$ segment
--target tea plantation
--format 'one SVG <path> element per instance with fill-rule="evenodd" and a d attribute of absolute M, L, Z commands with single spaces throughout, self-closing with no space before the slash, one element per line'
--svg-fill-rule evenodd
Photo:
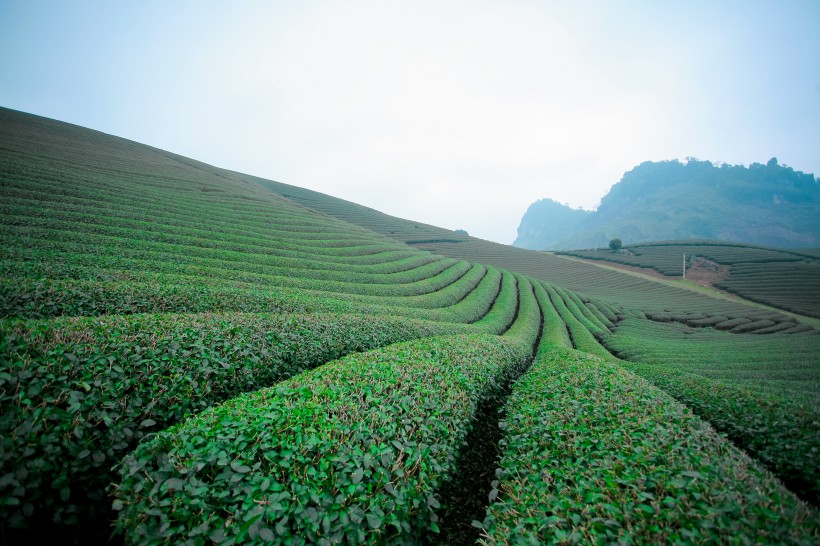
<path fill-rule="evenodd" d="M 682 276 L 685 256 L 687 269 L 691 269 L 699 258 L 705 258 L 716 270 L 720 269 L 726 273 L 713 283 L 715 287 L 737 294 L 747 299 L 813 317 L 820 317 L 820 259 L 810 251 L 769 249 L 742 244 L 713 241 L 673 241 L 629 246 L 625 253 L 613 253 L 608 250 L 560 252 L 563 254 L 653 269 L 665 275 L 675 277 Z"/>
<path fill-rule="evenodd" d="M 806 544 L 820 544 L 820 335 L 807 315 L 818 316 L 815 302 L 796 306 L 769 285 L 735 291 L 794 313 L 731 301 L 553 255 L 517 249 L 399 218 L 311 191 L 222 169 L 151 147 L 83 128 L 0 108 L 0 536 L 3 543 L 132 544 Z M 769 250 L 768 278 L 778 278 L 777 264 L 809 262 L 817 257 Z"/>

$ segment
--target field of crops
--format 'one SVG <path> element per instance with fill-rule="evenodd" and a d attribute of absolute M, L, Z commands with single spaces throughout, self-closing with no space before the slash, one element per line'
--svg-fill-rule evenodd
<path fill-rule="evenodd" d="M 0 537 L 3 543 L 135 544 L 586 543 L 714 542 L 816 544 L 820 539 L 818 504 L 820 335 L 786 315 L 713 298 L 543 253 L 524 251 L 392 217 L 329 196 L 220 169 L 150 147 L 63 123 L 0 108 Z"/>
<path fill-rule="evenodd" d="M 766 249 L 749 245 L 710 241 L 678 241 L 628 246 L 624 253 L 614 253 L 608 250 L 593 251 L 589 250 L 563 252 L 559 253 L 583 258 L 606 261 L 656 270 L 666 276 L 682 277 L 684 254 L 688 270 L 695 265 L 698 258 L 704 258 L 726 273 L 714 282 L 715 287 L 737 294 L 749 300 L 812 317 L 820 317 L 820 258 L 810 250 L 804 251 Z"/>

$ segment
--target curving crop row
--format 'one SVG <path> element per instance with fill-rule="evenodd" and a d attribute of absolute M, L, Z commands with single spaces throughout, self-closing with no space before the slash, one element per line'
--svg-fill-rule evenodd
<path fill-rule="evenodd" d="M 29 232 L 54 235 L 56 239 L 69 233 L 88 234 L 93 236 L 129 239 L 140 239 L 153 242 L 205 248 L 221 249 L 260 254 L 269 254 L 299 256 L 326 261 L 339 261 L 354 260 L 365 261 L 373 259 L 373 255 L 385 255 L 390 252 L 401 252 L 406 256 L 412 252 L 390 241 L 374 235 L 371 239 L 365 239 L 346 246 L 330 246 L 326 247 L 300 241 L 297 233 L 287 239 L 271 240 L 235 241 L 231 239 L 221 240 L 213 236 L 193 237 L 171 231 L 154 231 L 146 230 L 141 232 L 130 229 L 114 228 L 104 224 L 84 225 L 80 223 L 60 222 L 44 220 L 41 225 L 30 225 L 24 217 L 22 224 L 1 224 L 10 233 L 18 232 L 23 235 Z"/>
<path fill-rule="evenodd" d="M 816 260 L 810 262 L 759 264 L 740 264 L 732 269 L 731 275 L 714 286 L 739 295 L 747 299 L 809 316 L 820 317 L 820 284 L 816 281 L 820 275 L 820 262 Z"/>
<path fill-rule="evenodd" d="M 378 264 L 345 266 L 342 271 L 339 263 L 296 259 L 288 257 L 250 255 L 232 251 L 191 248 L 189 252 L 182 246 L 145 244 L 137 240 L 133 248 L 122 241 L 96 241 L 81 234 L 73 234 L 70 241 L 53 238 L 25 237 L 6 245 L 3 254 L 7 256 L 14 255 L 14 248 L 28 259 L 46 262 L 56 259 L 69 262 L 76 266 L 97 266 L 101 269 L 126 269 L 151 270 L 155 268 L 144 264 L 171 263 L 175 269 L 199 268 L 229 275 L 239 272 L 255 274 L 260 278 L 289 276 L 298 278 L 367 284 L 407 284 L 435 276 L 459 262 L 453 259 L 420 255 L 417 259 L 404 259 L 399 262 L 410 266 L 396 270 L 396 260 Z M 158 246 L 170 247 L 159 251 L 150 249 Z M 32 245 L 38 249 L 36 254 L 28 250 Z"/>
<path fill-rule="evenodd" d="M 365 306 L 351 303 L 351 298 L 329 298 L 327 294 L 319 294 L 282 287 L 264 289 L 238 283 L 213 283 L 206 280 L 186 277 L 142 279 L 127 274 L 117 278 L 107 277 L 104 272 L 98 272 L 98 277 L 87 280 L 59 280 L 31 278 L 0 280 L 0 317 L 39 318 L 66 316 L 91 316 L 146 313 L 221 312 L 231 311 L 254 312 L 311 312 L 322 311 L 339 313 L 369 311 Z"/>
<path fill-rule="evenodd" d="M 208 247 L 184 245 L 147 239 L 136 234 L 122 235 L 102 235 L 69 230 L 57 230 L 52 227 L 39 228 L 14 226 L 4 226 L 4 238 L 8 238 L 8 245 L 18 244 L 16 234 L 31 244 L 36 243 L 38 247 L 67 252 L 87 252 L 91 254 L 120 253 L 124 251 L 137 252 L 151 252 L 155 255 L 171 256 L 176 255 L 221 261 L 277 267 L 297 267 L 301 269 L 325 269 L 337 267 L 340 261 L 336 259 L 327 260 L 325 256 L 311 256 L 309 252 L 302 252 L 297 255 L 292 252 L 271 252 L 269 248 L 265 253 L 243 251 L 220 247 Z M 384 262 L 360 264 L 356 263 L 345 263 L 345 267 L 356 273 L 392 273 L 409 270 L 430 262 L 444 260 L 453 261 L 426 252 L 397 249 L 403 251 L 384 254 L 382 258 L 387 258 Z M 307 249 L 310 241 L 303 240 Z"/>
<path fill-rule="evenodd" d="M 459 336 L 422 339 L 344 358 L 270 388 L 244 395 L 204 412 L 143 442 L 121 466 L 122 481 L 116 489 L 117 528 L 130 544 L 175 543 L 261 543 L 273 541 L 301 544 L 416 542 L 436 528 L 437 489 L 453 472 L 456 457 L 478 404 L 530 358 L 531 347 L 513 337 Z"/>
<path fill-rule="evenodd" d="M 773 544 L 816 544 L 820 537 L 820 515 L 783 487 L 777 480 L 672 398 L 620 367 L 590 355 L 564 349 L 542 351 L 532 368 L 516 383 L 506 408 L 504 448 L 497 488 L 490 493 L 496 498 L 483 522 L 483 544 L 679 544 L 702 543 Z"/>
<path fill-rule="evenodd" d="M 542 284 L 537 282 L 533 282 L 534 291 L 543 315 L 542 338 L 541 336 L 539 351 L 542 347 L 553 346 L 572 348 L 572 341 L 567 326 L 556 309 L 553 305 L 549 295 Z"/>
<path fill-rule="evenodd" d="M 223 237 L 238 237 L 263 241 L 274 241 L 284 237 L 315 241 L 319 243 L 332 239 L 343 240 L 388 240 L 364 229 L 337 222 L 319 221 L 316 217 L 304 211 L 297 215 L 293 209 L 272 204 L 267 214 L 254 218 L 223 207 L 207 206 L 197 202 L 191 203 L 191 208 L 205 216 L 195 219 L 176 208 L 169 208 L 167 202 L 154 204 L 136 202 L 132 196 L 124 200 L 120 195 L 117 200 L 100 200 L 100 190 L 88 193 L 88 198 L 16 190 L 6 187 L 3 192 L 7 198 L 0 208 L 8 224 L 49 226 L 49 220 L 92 225 L 99 224 L 114 227 L 131 229 L 138 232 L 181 231 L 192 236 L 210 238 L 216 233 Z M 105 216 L 99 216 L 101 205 L 105 207 Z M 275 222 L 271 222 L 271 216 L 275 216 Z"/>
<path fill-rule="evenodd" d="M 817 410 L 809 404 L 799 402 L 775 393 L 768 393 L 682 371 L 638 363 L 624 363 L 625 367 L 642 376 L 691 408 L 694 413 L 708 421 L 731 440 L 769 468 L 793 491 L 816 506 L 820 506 L 820 468 L 817 464 L 820 447 L 820 434 L 817 427 Z"/>
<path fill-rule="evenodd" d="M 603 340 L 612 351 L 623 359 L 696 374 L 715 379 L 731 381 L 738 379 L 758 379 L 759 386 L 765 389 L 769 381 L 795 379 L 794 383 L 780 394 L 787 397 L 801 389 L 813 389 L 820 380 L 820 370 L 817 357 L 820 347 L 820 339 L 814 335 L 790 335 L 760 336 L 744 334 L 738 335 L 712 329 L 695 329 L 676 323 L 661 323 L 631 319 L 620 322 L 616 331 Z M 784 351 L 784 346 L 788 346 L 788 351 Z"/>
<path fill-rule="evenodd" d="M 636 312 L 670 310 L 676 312 L 684 312 L 695 308 L 705 313 L 743 316 L 757 312 L 756 308 L 695 293 L 691 291 L 656 282 L 623 272 L 589 265 L 585 263 L 549 253 L 531 251 L 472 238 L 458 243 L 442 243 L 415 245 L 419 248 L 450 257 L 491 265 L 528 275 L 533 278 L 596 298 L 606 299 L 611 304 Z"/>
<path fill-rule="evenodd" d="M 572 312 L 567 306 L 564 300 L 560 295 L 557 288 L 550 285 L 544 284 L 552 305 L 566 325 L 567 330 L 573 347 L 581 351 L 586 352 L 605 359 L 613 359 L 612 355 L 604 348 L 590 331 Z"/>
<path fill-rule="evenodd" d="M 185 275 L 198 278 L 218 279 L 270 287 L 280 286 L 298 289 L 389 297 L 418 296 L 437 291 L 456 282 L 472 268 L 481 267 L 464 262 L 453 263 L 437 274 L 404 283 L 389 283 L 389 276 L 350 274 L 348 280 L 323 279 L 318 274 L 291 277 L 287 270 L 274 270 L 270 273 L 252 271 L 247 268 L 235 268 L 230 264 L 186 264 L 184 260 L 157 260 L 130 259 L 114 255 L 95 256 L 91 254 L 83 254 L 55 252 L 34 248 L 6 248 L 3 252 L 3 269 L 7 276 L 87 279 L 95 277 L 101 272 L 126 272 L 130 275 L 145 273 L 172 275 Z M 342 274 L 334 276 L 340 279 L 346 277 Z M 380 279 L 382 283 L 369 282 Z M 266 268 L 256 268 L 262 271 Z"/>
<path fill-rule="evenodd" d="M 626 320 L 619 324 L 618 331 L 603 341 L 613 352 L 625 360 L 622 364 L 668 392 L 768 467 L 794 491 L 804 498 L 820 506 L 820 435 L 817 424 L 820 413 L 816 395 L 820 374 L 817 357 L 820 341 L 815 335 L 788 335 L 774 334 L 770 337 L 729 333 L 711 330 L 693 330 L 673 324 L 662 324 L 644 321 Z M 789 351 L 783 355 L 784 340 L 788 341 Z"/>
<path fill-rule="evenodd" d="M 563 298 L 565 304 L 575 318 L 585 326 L 597 338 L 608 332 L 608 328 L 588 309 L 585 304 L 578 295 L 571 291 L 564 290 L 559 287 L 554 287 L 555 291 Z"/>
<path fill-rule="evenodd" d="M 343 355 L 401 341 L 443 333 L 464 331 L 464 327 L 420 322 L 415 320 L 359 315 L 276 315 L 229 313 L 225 314 L 116 316 L 94 319 L 67 319 L 47 321 L 5 321 L 0 324 L 0 431 L 4 477 L 0 481 L 1 519 L 16 527 L 32 521 L 72 522 L 107 512 L 106 487 L 114 478 L 109 469 L 146 434 L 163 428 L 225 399 L 266 386 Z"/>
<path fill-rule="evenodd" d="M 341 243 L 358 244 L 376 241 L 396 244 L 385 237 L 360 229 L 345 229 L 344 225 L 337 222 L 322 223 L 306 214 L 289 217 L 292 212 L 283 207 L 272 206 L 267 218 L 244 218 L 244 214 L 233 211 L 221 211 L 200 207 L 196 203 L 192 203 L 187 216 L 181 216 L 180 211 L 143 206 L 130 202 L 125 209 L 116 203 L 93 200 L 84 205 L 62 196 L 63 201 L 49 201 L 61 196 L 45 196 L 39 192 L 22 198 L 5 187 L 6 200 L 0 207 L 5 225 L 13 226 L 62 229 L 67 225 L 74 225 L 83 232 L 120 236 L 129 232 L 149 235 L 157 233 L 172 233 L 184 235 L 196 240 L 217 240 L 239 244 L 267 245 L 278 241 L 298 239 L 308 241 L 319 246 L 337 246 Z M 192 213 L 205 216 L 198 219 L 192 217 Z M 238 222 L 230 224 L 229 217 L 234 217 Z M 101 208 L 106 214 L 99 215 Z"/>
<path fill-rule="evenodd" d="M 458 281 L 437 292 L 404 298 L 299 290 L 288 286 L 260 287 L 251 284 L 192 276 L 127 272 L 106 272 L 91 268 L 85 271 L 90 278 L 81 280 L 38 278 L 34 275 L 7 276 L 8 280 L 0 280 L 0 317 L 40 318 L 62 316 L 95 316 L 113 314 L 244 311 L 249 312 L 354 312 L 398 315 L 445 322 L 475 322 L 485 315 L 491 307 L 498 291 L 501 274 L 496 268 L 472 268 Z M 15 271 L 21 264 L 14 263 Z"/>
<path fill-rule="evenodd" d="M 541 335 L 542 329 L 542 312 L 531 281 L 522 275 L 514 273 L 517 291 L 517 300 L 512 306 L 515 311 L 514 321 L 503 331 L 503 336 L 516 338 L 534 348 L 533 352 L 537 349 L 536 342 Z M 510 305 L 507 303 L 503 303 L 505 307 Z"/>
<path fill-rule="evenodd" d="M 187 230 L 150 222 L 115 222 L 116 218 L 103 215 L 84 221 L 59 218 L 64 214 L 57 213 L 53 216 L 35 217 L 24 215 L 4 214 L 2 224 L 6 229 L 26 233 L 39 233 L 45 235 L 75 232 L 86 237 L 136 239 L 148 242 L 177 244 L 199 248 L 218 248 L 259 253 L 271 248 L 287 251 L 313 255 L 319 259 L 372 254 L 389 250 L 403 250 L 396 243 L 376 234 L 361 234 L 349 239 L 341 232 L 325 231 L 325 239 L 317 239 L 292 231 L 284 231 L 281 236 L 255 237 L 225 236 L 222 231 L 200 229 L 196 230 Z"/>
<path fill-rule="evenodd" d="M 502 271 L 502 277 L 500 289 L 493 305 L 489 312 L 473 324 L 476 326 L 485 329 L 489 332 L 499 334 L 505 332 L 513 323 L 518 313 L 519 297 L 519 280 L 513 273 L 506 271 Z"/>

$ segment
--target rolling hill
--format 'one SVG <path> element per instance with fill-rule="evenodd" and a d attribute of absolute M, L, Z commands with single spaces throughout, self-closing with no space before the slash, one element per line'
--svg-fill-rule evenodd
<path fill-rule="evenodd" d="M 820 490 L 817 392 L 820 388 L 820 335 L 801 317 L 562 257 L 505 246 L 384 214 L 344 200 L 227 170 L 93 130 L 0 108 L 0 537 L 8 544 L 49 540 L 82 544 L 430 543 L 491 544 L 573 541 L 816 543 L 820 535 Z"/>
<path fill-rule="evenodd" d="M 560 250 L 587 248 L 605 248 L 611 238 L 620 238 L 626 244 L 668 240 L 703 239 L 745 243 L 763 246 L 789 248 L 817 247 L 820 243 L 820 184 L 814 175 L 796 171 L 773 158 L 764 165 L 756 163 L 749 166 L 718 164 L 691 159 L 683 163 L 677 161 L 645 162 L 628 172 L 613 186 L 595 211 L 577 211 L 549 200 L 543 200 L 532 204 L 522 219 L 514 245 L 522 248 Z"/>

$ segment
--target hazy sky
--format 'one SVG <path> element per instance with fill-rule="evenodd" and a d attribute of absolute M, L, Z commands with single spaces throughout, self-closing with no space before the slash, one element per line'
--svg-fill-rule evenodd
<path fill-rule="evenodd" d="M 590 209 L 625 172 L 643 161 L 693 157 L 731 163 L 765 162 L 773 156 L 796 169 L 820 174 L 820 1 L 495 1 L 339 1 L 327 2 L 84 1 L 0 0 L 0 105 L 74 123 L 170 150 L 208 163 L 328 193 L 395 215 L 468 232 L 487 239 L 511 244 L 520 219 L 530 203 L 544 197 Z"/>

